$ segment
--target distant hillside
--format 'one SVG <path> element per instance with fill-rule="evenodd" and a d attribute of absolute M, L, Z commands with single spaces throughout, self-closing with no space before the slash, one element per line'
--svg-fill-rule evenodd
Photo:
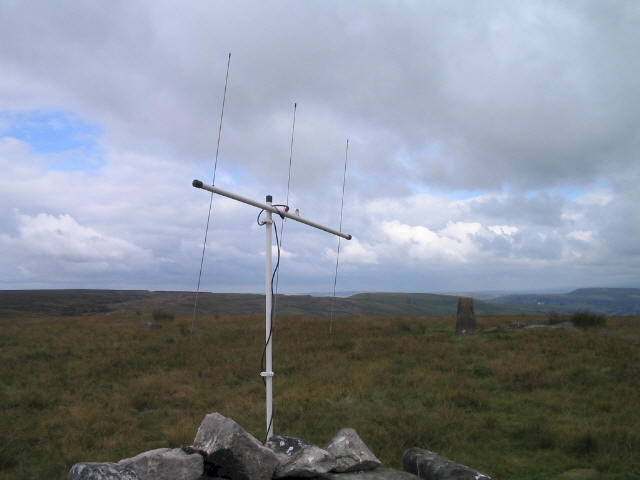
<path fill-rule="evenodd" d="M 193 311 L 194 293 L 136 290 L 0 290 L 0 315 L 29 314 L 63 316 L 111 313 L 115 312 L 136 313 L 150 313 L 156 309 L 178 314 L 187 314 Z M 277 312 L 282 315 L 325 317 L 330 315 L 332 304 L 337 316 L 441 316 L 456 315 L 457 296 L 420 293 L 360 293 L 347 297 L 322 297 L 306 295 L 279 295 L 277 299 Z M 504 315 L 546 313 L 551 311 L 566 312 L 588 310 L 609 315 L 640 315 L 640 289 L 623 288 L 590 288 L 580 289 L 564 294 L 523 294 L 499 296 L 495 298 L 475 301 L 476 315 Z M 255 315 L 264 313 L 264 294 L 227 294 L 201 292 L 199 298 L 199 313 L 207 314 Z"/>
<path fill-rule="evenodd" d="M 132 290 L 0 290 L 0 316 L 23 314 L 62 316 L 121 312 L 130 313 L 150 313 L 156 309 L 177 314 L 187 314 L 193 311 L 194 293 Z M 348 297 L 336 298 L 305 295 L 277 295 L 277 314 L 316 317 L 330 317 L 332 305 L 337 316 L 444 316 L 455 315 L 457 306 L 457 296 L 416 293 L 362 293 Z M 199 297 L 198 309 L 201 314 L 251 315 L 264 313 L 264 295 L 254 294 L 201 293 Z M 477 315 L 505 315 L 536 312 L 538 308 L 519 304 L 506 305 L 476 301 L 475 310 Z"/>
<path fill-rule="evenodd" d="M 73 290 L 0 290 L 0 314 L 5 315 L 13 313 L 21 313 L 70 316 L 84 314 L 106 313 L 114 310 L 115 305 L 142 299 L 150 293 L 146 291 L 124 290 Z"/>
<path fill-rule="evenodd" d="M 609 315 L 640 315 L 640 289 L 636 288 L 583 288 L 564 294 L 532 294 L 499 296 L 487 302 L 502 305 L 525 306 L 536 309 L 541 312 L 557 311 L 562 312 L 573 312 L 583 310 L 587 310 Z"/>

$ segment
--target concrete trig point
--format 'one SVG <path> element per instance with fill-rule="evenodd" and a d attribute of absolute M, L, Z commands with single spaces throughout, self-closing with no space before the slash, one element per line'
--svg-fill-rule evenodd
<path fill-rule="evenodd" d="M 476 320 L 474 312 L 474 307 L 473 298 L 461 297 L 458 300 L 457 314 L 456 319 L 456 335 L 463 335 L 474 334 L 476 329 Z"/>
<path fill-rule="evenodd" d="M 193 180 L 192 187 L 203 189 L 253 206 L 266 212 L 266 218 L 264 222 L 266 229 L 266 245 L 265 256 L 266 260 L 265 277 L 265 311 L 266 327 L 265 340 L 266 344 L 265 351 L 265 371 L 260 374 L 265 379 L 266 391 L 266 417 L 267 439 L 271 438 L 274 432 L 273 419 L 273 379 L 274 373 L 272 369 L 272 343 L 273 339 L 272 330 L 272 254 L 272 214 L 276 214 L 327 232 L 349 240 L 352 236 L 319 224 L 303 218 L 296 214 L 291 214 L 272 205 L 272 195 L 266 195 L 266 203 L 261 203 L 221 189 L 214 186 L 205 184 L 199 180 Z"/>

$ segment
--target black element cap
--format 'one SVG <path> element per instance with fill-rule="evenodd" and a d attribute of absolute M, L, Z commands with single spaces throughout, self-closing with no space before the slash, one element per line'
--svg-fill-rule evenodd
<path fill-rule="evenodd" d="M 351 234 L 350 236 L 349 234 L 347 237 L 347 240 L 351 240 L 352 238 Z"/>
<path fill-rule="evenodd" d="M 192 185 L 193 187 L 198 188 L 202 188 L 203 186 L 203 182 L 199 180 L 195 179 L 197 180 L 193 180 Z"/>
<path fill-rule="evenodd" d="M 266 202 L 270 203 L 271 201 L 272 203 L 272 196 L 270 195 L 266 195 Z"/>

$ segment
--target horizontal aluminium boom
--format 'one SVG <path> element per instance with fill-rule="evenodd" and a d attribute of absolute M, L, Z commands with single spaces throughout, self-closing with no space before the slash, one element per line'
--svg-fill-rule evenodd
<path fill-rule="evenodd" d="M 306 219 L 298 215 L 289 213 L 270 205 L 252 200 L 247 198 L 227 191 L 214 186 L 205 184 L 199 180 L 193 180 L 192 184 L 193 187 L 202 189 L 239 201 L 278 215 L 284 217 L 297 221 L 351 241 L 352 236 L 338 231 L 314 222 Z"/>

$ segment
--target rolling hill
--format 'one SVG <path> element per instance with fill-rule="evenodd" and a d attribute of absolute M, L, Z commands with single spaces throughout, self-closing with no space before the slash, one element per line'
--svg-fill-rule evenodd
<path fill-rule="evenodd" d="M 177 314 L 186 314 L 193 312 L 194 292 L 176 291 L 115 290 L 1 290 L 0 295 L 0 316 L 21 314 L 63 316 L 120 313 L 150 313 L 154 311 L 162 311 Z M 360 293 L 345 297 L 328 297 L 305 295 L 277 295 L 277 314 L 314 317 L 329 317 L 333 308 L 336 316 L 445 316 L 456 315 L 457 296 L 422 293 Z M 584 310 L 610 315 L 640 315 L 640 289 L 628 288 L 589 288 L 580 289 L 564 294 L 530 294 L 506 295 L 486 300 L 475 299 L 475 313 L 480 316 L 491 315 L 541 314 L 552 312 L 566 313 Z M 257 315 L 264 313 L 264 294 L 233 294 L 200 292 L 198 313 L 207 314 Z"/>
<path fill-rule="evenodd" d="M 565 294 L 531 294 L 499 296 L 487 302 L 500 305 L 526 306 L 537 309 L 542 312 L 556 311 L 561 312 L 572 312 L 586 310 L 609 315 L 640 315 L 640 289 L 636 288 L 581 288 Z"/>
<path fill-rule="evenodd" d="M 2 290 L 0 294 L 0 315 L 5 316 L 21 314 L 61 316 L 119 313 L 149 313 L 159 310 L 176 314 L 185 314 L 193 312 L 194 292 L 127 290 Z M 329 317 L 333 308 L 336 316 L 434 316 L 455 315 L 457 306 L 457 296 L 420 293 L 361 293 L 346 297 L 319 297 L 307 295 L 278 295 L 276 303 L 278 314 L 314 317 Z M 203 314 L 259 315 L 264 312 L 264 295 L 254 294 L 229 294 L 200 292 L 197 311 Z M 506 305 L 476 301 L 475 310 L 478 315 L 492 315 L 530 313 L 537 310 L 527 305 Z"/>

